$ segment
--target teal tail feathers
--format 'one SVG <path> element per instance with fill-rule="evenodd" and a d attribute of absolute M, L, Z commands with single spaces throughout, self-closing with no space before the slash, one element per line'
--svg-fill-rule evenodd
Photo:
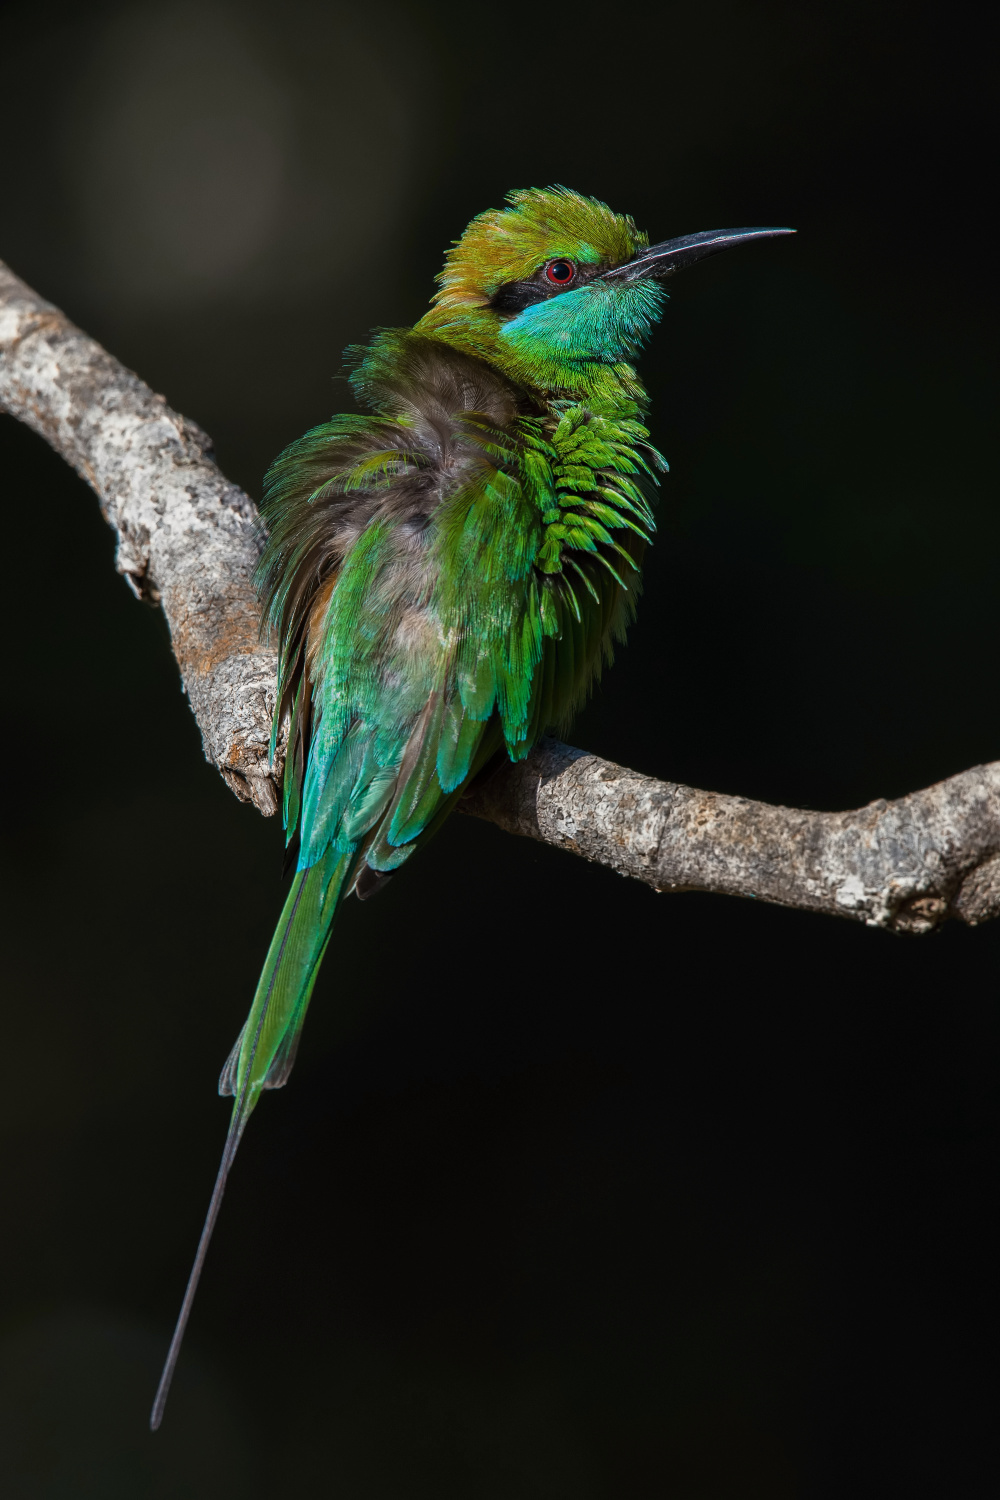
<path fill-rule="evenodd" d="M 234 1105 L 223 1153 L 203 1229 L 152 1410 L 149 1426 L 155 1431 L 160 1425 L 180 1348 L 223 1197 L 225 1186 L 245 1125 L 263 1089 L 283 1086 L 291 1072 L 304 1020 L 342 889 L 356 865 L 356 856 L 329 849 L 315 865 L 295 875 L 264 964 L 249 1015 L 218 1081 L 220 1094 L 233 1094 Z"/>
<path fill-rule="evenodd" d="M 291 1072 L 308 1004 L 328 941 L 342 886 L 355 863 L 354 856 L 329 849 L 317 864 L 295 875 L 266 958 L 250 1013 L 220 1076 L 218 1093 L 235 1097 L 231 1125 L 239 1137 L 263 1089 L 283 1087 Z"/>

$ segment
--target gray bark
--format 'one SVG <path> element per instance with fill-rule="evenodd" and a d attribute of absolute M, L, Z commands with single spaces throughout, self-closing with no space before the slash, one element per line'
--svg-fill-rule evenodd
<path fill-rule="evenodd" d="M 1000 912 L 1000 762 L 977 767 L 895 801 L 881 799 L 857 810 L 837 814 L 793 809 L 652 779 L 549 739 L 521 765 L 508 768 L 465 798 L 462 809 L 495 822 L 499 827 L 576 853 L 662 891 L 698 890 L 745 897 L 845 917 L 902 932 L 927 932 L 951 916 L 976 925 Z"/>
<path fill-rule="evenodd" d="M 185 690 L 201 731 L 205 753 L 237 795 L 268 815 L 277 809 L 281 766 L 267 761 L 277 657 L 258 640 L 258 607 L 250 579 L 259 549 L 256 507 L 215 467 L 209 438 L 0 263 L 0 407 L 35 429 L 95 489 L 103 515 L 118 537 L 116 566 L 137 595 L 163 607 Z M 976 768 L 906 797 L 839 814 L 790 809 L 658 781 L 550 740 L 539 745 L 522 765 L 503 769 L 464 799 L 463 810 L 517 833 L 572 851 L 662 891 L 696 890 L 737 895 L 850 918 L 897 931 L 924 932 L 952 916 L 974 924 L 1000 913 L 1000 762 Z"/>
<path fill-rule="evenodd" d="M 0 261 L 0 406 L 38 432 L 94 488 L 104 517 L 117 536 L 116 566 L 136 594 L 162 606 L 184 686 L 200 729 L 207 759 L 217 766 L 235 793 L 268 814 L 277 810 L 276 784 L 267 757 L 273 707 L 276 654 L 258 641 L 258 605 L 250 578 L 258 555 L 257 510 L 248 496 L 224 477 L 212 460 L 209 438 L 27 286 Z"/>

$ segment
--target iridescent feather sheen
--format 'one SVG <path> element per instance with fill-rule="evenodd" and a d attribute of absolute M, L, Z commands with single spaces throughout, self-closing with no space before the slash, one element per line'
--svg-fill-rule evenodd
<path fill-rule="evenodd" d="M 158 1425 L 188 1312 L 236 1147 L 261 1091 L 286 1082 L 337 907 L 345 892 L 366 894 L 435 832 L 471 780 L 499 753 L 521 760 L 545 729 L 566 726 L 633 618 L 642 556 L 653 532 L 651 495 L 664 464 L 643 424 L 646 397 L 632 363 L 663 308 L 660 278 L 680 264 L 731 242 L 706 236 L 650 248 L 632 220 L 565 188 L 512 192 L 505 208 L 479 215 L 449 252 L 430 311 L 411 329 L 383 330 L 347 356 L 360 415 L 339 415 L 291 444 L 267 473 L 262 511 L 268 532 L 258 574 L 266 629 L 279 644 L 279 673 L 273 744 L 288 721 L 283 814 L 295 873 L 249 1015 L 219 1082 L 235 1102 L 222 1165 L 153 1415 Z"/>

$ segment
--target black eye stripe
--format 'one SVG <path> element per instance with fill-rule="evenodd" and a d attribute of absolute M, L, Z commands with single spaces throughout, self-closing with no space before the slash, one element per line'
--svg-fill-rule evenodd
<path fill-rule="evenodd" d="M 577 287 L 601 272 L 601 265 L 581 265 L 563 257 L 558 257 L 542 265 L 531 277 L 503 284 L 492 296 L 489 305 L 498 312 L 509 313 L 519 312 L 530 306 Z M 571 275 L 563 280 L 549 276 L 550 269 L 567 265 L 571 270 Z"/>

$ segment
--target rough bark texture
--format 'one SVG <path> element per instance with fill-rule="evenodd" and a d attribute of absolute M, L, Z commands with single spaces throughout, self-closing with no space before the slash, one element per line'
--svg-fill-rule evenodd
<path fill-rule="evenodd" d="M 182 680 L 203 737 L 206 758 L 218 767 L 236 794 L 270 814 L 279 805 L 267 755 L 274 698 L 275 653 L 257 641 L 258 606 L 250 579 L 257 557 L 256 508 L 247 495 L 223 476 L 211 459 L 211 442 L 199 428 L 182 416 L 0 263 L 0 406 L 38 432 L 95 489 L 103 515 L 118 537 L 116 567 L 137 594 L 163 606 Z"/>
<path fill-rule="evenodd" d="M 268 765 L 268 744 L 274 699 L 275 654 L 257 639 L 258 609 L 250 578 L 258 553 L 255 506 L 214 466 L 209 439 L 0 263 L 0 407 L 31 426 L 88 481 L 118 539 L 117 566 L 137 594 L 163 606 L 185 689 L 203 737 L 205 752 L 237 794 L 267 814 L 276 811 L 280 767 Z M 550 740 L 541 743 L 521 766 L 505 768 L 465 797 L 462 809 L 516 832 L 574 852 L 663 891 L 698 890 L 743 896 L 843 916 L 899 931 L 926 932 L 950 916 L 975 924 L 1000 913 L 1000 762 L 972 769 L 924 791 L 838 815 L 795 810 L 660 782 Z"/>
<path fill-rule="evenodd" d="M 1000 911 L 1000 762 L 978 767 L 892 802 L 879 800 L 853 812 L 827 813 L 785 808 L 655 780 L 550 739 L 546 740 L 520 766 L 507 768 L 463 799 L 464 810 L 493 821 L 500 827 L 575 852 L 662 891 L 698 890 L 735 895 L 846 917 L 902 932 L 926 932 L 952 916 L 975 925 Z"/>

